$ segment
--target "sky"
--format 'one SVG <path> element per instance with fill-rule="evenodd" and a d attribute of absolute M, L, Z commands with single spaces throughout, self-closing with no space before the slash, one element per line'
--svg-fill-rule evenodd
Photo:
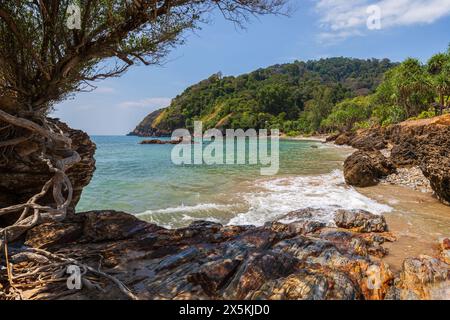
<path fill-rule="evenodd" d="M 433 54 L 445 51 L 450 43 L 450 0 L 290 0 L 292 11 L 290 16 L 265 16 L 253 19 L 244 30 L 225 20 L 218 12 L 211 14 L 210 23 L 202 25 L 202 29 L 186 34 L 186 43 L 172 51 L 161 66 L 136 66 L 121 77 L 95 83 L 97 89 L 88 93 L 80 93 L 56 106 L 52 116 L 59 118 L 74 128 L 83 130 L 92 135 L 123 135 L 131 131 L 150 112 L 169 105 L 171 100 L 190 86 L 220 71 L 224 75 L 237 75 L 275 64 L 292 62 L 296 60 L 311 60 L 339 56 L 359 58 L 388 58 L 394 61 L 401 61 L 408 57 L 418 58 L 425 63 Z"/>

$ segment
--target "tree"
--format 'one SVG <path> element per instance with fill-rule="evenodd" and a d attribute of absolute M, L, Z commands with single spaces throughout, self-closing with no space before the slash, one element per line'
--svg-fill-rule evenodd
<path fill-rule="evenodd" d="M 387 107 L 397 105 L 401 106 L 404 110 L 407 118 L 418 115 L 422 111 L 426 110 L 430 101 L 433 99 L 432 85 L 426 70 L 417 59 L 408 58 L 397 67 L 387 72 L 383 83 L 377 88 L 376 99 L 379 103 Z"/>
<path fill-rule="evenodd" d="M 148 65 L 161 63 L 171 48 L 182 43 L 185 32 L 199 27 L 209 12 L 218 8 L 226 18 L 241 26 L 250 16 L 285 12 L 285 0 L 81 0 L 77 1 L 61 0 L 0 0 L 0 126 L 1 130 L 0 153 L 8 161 L 21 158 L 14 148 L 19 145 L 32 142 L 37 146 L 36 157 L 45 162 L 55 176 L 42 186 L 42 191 L 25 203 L 20 203 L 0 210 L 0 216 L 20 213 L 20 217 L 15 223 L 0 230 L 8 241 L 14 240 L 43 219 L 64 220 L 72 195 L 72 185 L 65 172 L 81 158 L 72 148 L 71 142 L 56 125 L 46 118 L 55 103 L 65 99 L 74 92 L 88 90 L 93 87 L 94 81 L 122 75 L 132 66 L 138 64 Z M 52 190 L 54 197 L 54 206 L 39 204 L 39 200 Z M 68 26 L 68 21 L 75 22 Z"/>
<path fill-rule="evenodd" d="M 266 112 L 274 115 L 278 115 L 282 112 L 286 112 L 286 113 L 290 119 L 297 118 L 299 109 L 291 94 L 290 88 L 286 85 L 278 83 L 269 84 L 261 88 L 257 93 L 257 100 L 261 108 Z"/>
<path fill-rule="evenodd" d="M 433 87 L 435 90 L 439 100 L 440 114 L 442 114 L 443 110 L 446 106 L 446 102 L 445 97 L 450 95 L 450 52 L 448 53 L 440 53 L 435 55 L 428 61 L 427 66 L 428 73 L 431 75 L 432 83 Z"/>
<path fill-rule="evenodd" d="M 307 131 L 314 132 L 318 130 L 323 119 L 324 119 L 330 114 L 334 104 L 333 97 L 336 91 L 328 87 L 322 86 L 318 86 L 313 93 L 313 98 L 306 103 L 303 117 L 305 117 L 309 127 Z"/>
<path fill-rule="evenodd" d="M 361 96 L 351 99 L 347 99 L 341 102 L 334 106 L 331 114 L 327 118 L 323 120 L 321 124 L 321 128 L 330 131 L 336 130 L 343 131 L 347 131 L 352 129 L 356 123 L 362 121 L 366 120 L 370 117 L 371 113 L 370 97 Z"/>

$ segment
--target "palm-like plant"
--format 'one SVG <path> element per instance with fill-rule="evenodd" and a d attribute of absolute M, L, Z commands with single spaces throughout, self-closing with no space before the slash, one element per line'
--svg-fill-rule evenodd
<path fill-rule="evenodd" d="M 440 114 L 442 114 L 450 96 L 450 47 L 448 53 L 440 53 L 433 56 L 428 62 L 427 66 L 428 72 L 431 77 L 431 81 L 439 100 Z"/>

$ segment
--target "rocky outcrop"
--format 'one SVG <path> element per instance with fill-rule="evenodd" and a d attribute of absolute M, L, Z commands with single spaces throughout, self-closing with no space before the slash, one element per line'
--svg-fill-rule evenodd
<path fill-rule="evenodd" d="M 450 204 L 450 114 L 429 119 L 409 121 L 383 128 L 374 128 L 353 133 L 344 133 L 333 137 L 336 144 L 347 144 L 363 151 L 378 150 L 388 147 L 390 151 L 390 161 L 398 168 L 418 167 L 429 181 L 432 189 L 437 198 L 446 204 Z M 377 182 L 379 168 L 371 164 L 373 160 L 369 160 L 367 154 L 359 152 L 349 158 L 348 163 L 359 167 L 353 170 L 351 166 L 346 166 L 349 178 L 348 182 L 357 186 L 372 185 Z M 370 176 L 365 179 L 355 177 L 364 172 Z"/>
<path fill-rule="evenodd" d="M 335 144 L 340 145 L 348 145 L 361 150 L 368 151 L 381 150 L 387 147 L 387 142 L 383 134 L 382 128 L 373 128 L 366 130 L 360 130 L 356 132 L 346 132 L 328 137 L 327 142 L 334 141 Z"/>
<path fill-rule="evenodd" d="M 105 211 L 80 213 L 61 223 L 52 222 L 38 226 L 28 232 L 24 245 L 49 250 L 54 253 L 71 257 L 109 273 L 113 274 L 141 299 L 382 299 L 390 289 L 394 276 L 387 266 L 374 257 L 383 257 L 387 252 L 381 245 L 386 241 L 390 241 L 392 236 L 384 232 L 372 232 L 385 230 L 382 219 L 366 213 L 348 213 L 346 223 L 340 226 L 353 229 L 333 228 L 308 220 L 305 211 L 290 214 L 291 223 L 270 222 L 261 227 L 247 226 L 225 226 L 212 222 L 198 221 L 185 228 L 170 230 L 148 223 L 122 212 Z M 24 295 L 39 299 L 61 297 L 73 299 L 124 299 L 123 293 L 105 279 L 94 280 L 102 290 L 87 286 L 78 291 L 68 290 L 63 277 L 61 282 L 56 281 L 29 292 L 25 290 Z M 11 261 L 15 261 L 14 273 L 19 276 L 21 268 L 25 268 L 26 256 L 11 254 Z M 354 226 L 363 227 L 364 233 L 356 232 Z M 373 276 L 376 272 L 376 282 L 374 287 Z M 50 262 L 40 261 L 41 266 Z M 15 284 L 20 287 L 20 279 Z M 24 272 L 31 271 L 27 267 Z"/>
<path fill-rule="evenodd" d="M 390 160 L 385 157 L 380 151 L 357 151 L 347 158 L 344 163 L 344 176 L 347 183 L 352 186 L 363 187 L 374 186 L 383 178 L 396 171 L 395 167 Z"/>
<path fill-rule="evenodd" d="M 147 145 L 155 145 L 153 144 L 159 145 L 163 145 L 168 144 L 172 145 L 181 144 L 192 144 L 195 142 L 193 141 L 183 141 L 182 139 L 174 140 L 164 140 L 156 139 L 153 139 L 149 140 L 144 140 L 140 142 L 140 144 Z"/>
<path fill-rule="evenodd" d="M 35 227 L 28 232 L 24 243 L 11 244 L 13 248 L 22 246 L 45 249 L 60 256 L 73 258 L 94 268 L 113 275 L 124 284 L 140 299 L 291 299 L 295 300 L 310 299 L 449 299 L 449 266 L 443 258 L 444 254 L 436 258 L 425 256 L 405 260 L 401 271 L 396 277 L 380 259 L 389 253 L 382 245 L 388 241 L 396 241 L 388 231 L 384 218 L 364 211 L 340 211 L 336 213 L 335 221 L 339 228 L 328 227 L 309 219 L 316 209 L 304 209 L 290 213 L 281 219 L 290 219 L 290 223 L 270 222 L 261 227 L 247 226 L 225 226 L 214 222 L 198 221 L 185 228 L 170 230 L 145 222 L 127 213 L 110 211 L 78 213 L 64 222 L 49 222 Z M 125 299 L 124 294 L 111 282 L 88 272 L 84 277 L 82 290 L 68 290 L 66 284 L 65 269 L 59 268 L 50 258 L 31 256 L 11 250 L 10 260 L 13 265 L 16 287 L 23 288 L 23 298 L 45 299 Z M 8 293 L 8 282 L 1 265 L 3 259 L 0 263 L 0 298 Z M 33 282 L 38 276 L 42 285 L 37 288 L 21 284 Z M 441 239 L 442 253 L 449 248 L 448 239 Z M 39 273 L 35 275 L 30 268 L 39 268 Z M 28 276 L 19 277 L 23 272 Z M 46 283 L 45 279 L 55 279 Z"/>
<path fill-rule="evenodd" d="M 0 165 L 0 207 L 4 207 L 28 201 L 30 197 L 40 192 L 42 187 L 53 175 L 49 170 L 47 166 L 39 157 L 40 154 L 37 147 L 25 144 L 17 146 L 16 151 L 20 156 L 14 158 L 14 160 Z M 68 170 L 68 175 L 72 183 L 74 191 L 72 201 L 70 206 L 73 210 L 81 197 L 82 190 L 90 181 L 93 175 L 95 168 L 95 163 L 94 154 L 96 147 L 85 132 L 72 129 L 65 124 L 56 119 L 51 120 L 72 140 L 72 146 L 80 155 L 81 161 Z M 49 195 L 41 200 L 41 204 L 47 204 L 53 201 L 52 196 Z M 0 226 L 4 223 L 8 224 L 12 221 L 0 221 Z M 15 218 L 10 215 L 4 219 Z"/>

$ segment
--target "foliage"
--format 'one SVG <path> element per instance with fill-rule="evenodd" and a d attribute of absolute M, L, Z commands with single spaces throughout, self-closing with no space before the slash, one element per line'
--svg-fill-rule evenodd
<path fill-rule="evenodd" d="M 329 114 L 335 104 L 346 98 L 350 98 L 374 92 L 382 78 L 384 73 L 395 65 L 387 60 L 366 60 L 343 58 L 332 58 L 305 62 L 297 61 L 293 63 L 273 66 L 236 77 L 223 77 L 220 72 L 188 88 L 180 95 L 175 98 L 164 114 L 164 119 L 157 124 L 143 121 L 139 127 L 151 127 L 168 131 L 182 127 L 192 128 L 193 120 L 203 120 L 205 129 L 213 127 L 224 128 L 277 128 L 285 132 L 310 132 L 321 130 L 321 123 Z"/>
<path fill-rule="evenodd" d="M 340 131 L 352 129 L 356 123 L 358 123 L 362 122 L 370 117 L 372 109 L 370 97 L 358 97 L 351 99 L 347 99 L 337 104 L 333 109 L 330 115 L 321 122 L 321 127 L 327 131 L 333 131 L 340 130 Z"/>
<path fill-rule="evenodd" d="M 416 59 L 410 58 L 399 64 L 392 63 L 387 60 L 364 60 L 344 58 L 333 58 L 305 62 L 297 61 L 293 63 L 273 66 L 236 77 L 224 77 L 219 73 L 187 89 L 172 102 L 160 124 L 146 122 L 147 126 L 160 128 L 169 131 L 186 125 L 189 129 L 195 119 L 206 120 L 206 128 L 276 128 L 289 135 L 341 131 L 366 128 L 376 125 L 386 126 L 409 119 L 418 119 L 430 117 L 442 113 L 450 104 L 450 46 L 448 52 L 435 54 L 425 65 Z"/>

